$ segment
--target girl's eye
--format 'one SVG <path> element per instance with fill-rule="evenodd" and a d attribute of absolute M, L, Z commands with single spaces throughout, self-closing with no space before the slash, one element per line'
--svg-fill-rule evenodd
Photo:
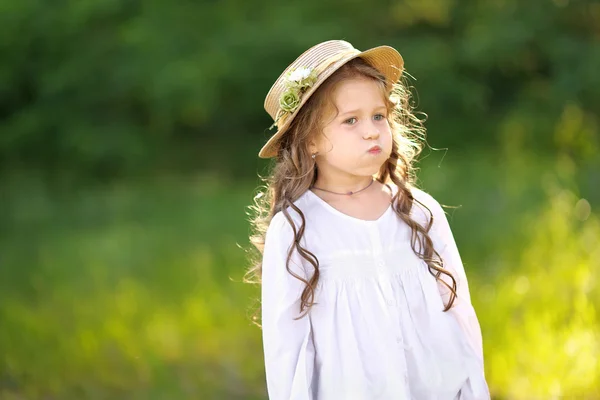
<path fill-rule="evenodd" d="M 353 125 L 357 122 L 357 118 L 353 117 L 351 118 L 350 118 L 344 121 L 344 123 L 348 124 L 349 125 Z"/>
<path fill-rule="evenodd" d="M 385 116 L 381 114 L 376 114 L 374 117 L 376 121 L 380 121 L 385 119 Z"/>

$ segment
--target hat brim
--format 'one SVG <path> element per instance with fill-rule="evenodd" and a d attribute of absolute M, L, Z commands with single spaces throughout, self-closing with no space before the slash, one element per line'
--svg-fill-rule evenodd
<path fill-rule="evenodd" d="M 380 72 L 386 77 L 387 84 L 391 86 L 399 80 L 402 74 L 404 63 L 403 58 L 397 50 L 389 46 L 379 46 L 374 48 L 343 58 L 332 65 L 319 75 L 317 82 L 307 91 L 303 94 L 300 104 L 296 110 L 287 118 L 285 122 L 271 138 L 267 142 L 262 148 L 259 153 L 259 158 L 271 158 L 277 156 L 278 148 L 278 142 L 289 127 L 291 123 L 302 107 L 325 80 L 346 63 L 356 58 L 361 58 Z"/>

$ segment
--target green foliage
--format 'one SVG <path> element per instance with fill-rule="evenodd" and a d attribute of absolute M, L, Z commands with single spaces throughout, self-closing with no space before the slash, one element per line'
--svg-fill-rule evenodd
<path fill-rule="evenodd" d="M 568 100 L 579 108 L 582 118 L 597 126 L 600 104 L 600 45 L 597 40 L 600 13 L 597 2 L 570 0 L 519 2 L 514 0 L 500 1 L 408 0 L 401 2 L 313 1 L 293 3 L 271 1 L 190 2 L 87 0 L 75 2 L 1 1 L 0 6 L 0 59 L 0 170 L 43 168 L 50 173 L 103 176 L 138 173 L 146 168 L 210 168 L 249 174 L 248 165 L 257 164 L 255 155 L 269 134 L 270 119 L 261 107 L 267 90 L 284 67 L 308 47 L 326 39 L 345 38 L 362 49 L 382 44 L 392 45 L 402 52 L 419 94 L 419 108 L 430 115 L 429 127 L 437 145 L 494 144 L 501 138 L 504 124 L 516 122 L 526 127 L 522 133 L 525 145 L 546 148 L 556 147 L 548 133 Z"/>

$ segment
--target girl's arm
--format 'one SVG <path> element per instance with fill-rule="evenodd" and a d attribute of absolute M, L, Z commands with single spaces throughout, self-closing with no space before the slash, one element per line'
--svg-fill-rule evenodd
<path fill-rule="evenodd" d="M 444 263 L 444 268 L 448 269 L 453 275 L 457 284 L 457 297 L 452 308 L 448 311 L 456 317 L 459 324 L 467 336 L 471 345 L 482 362 L 483 356 L 482 336 L 479 322 L 471 302 L 467 276 L 453 235 L 448 220 L 444 211 L 437 201 L 433 200 L 433 204 L 430 208 L 433 214 L 434 220 L 434 225 L 432 228 L 432 238 L 436 249 L 442 258 Z M 439 288 L 445 305 L 450 297 L 449 291 L 443 284 L 438 283 Z M 451 280 L 443 275 L 441 276 L 447 283 L 451 284 Z"/>
<path fill-rule="evenodd" d="M 309 315 L 295 321 L 300 313 L 300 297 L 305 285 L 304 283 L 290 274 L 286 268 L 287 252 L 293 241 L 293 234 L 291 226 L 282 213 L 277 213 L 272 220 L 266 234 L 262 266 L 262 326 L 266 376 L 269 400 L 311 400 L 311 385 L 314 361 L 314 349 L 311 338 Z M 289 267 L 296 274 L 305 278 L 306 274 L 299 255 L 294 251 Z"/>

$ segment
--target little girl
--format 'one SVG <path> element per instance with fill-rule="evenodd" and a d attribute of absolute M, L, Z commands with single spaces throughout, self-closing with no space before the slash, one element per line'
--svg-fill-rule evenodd
<path fill-rule="evenodd" d="M 278 130 L 260 151 L 259 158 L 276 158 L 265 192 L 256 197 L 253 244 L 260 250 L 263 259 L 248 272 L 262 279 L 262 328 L 268 393 L 271 400 L 335 400 L 416 399 L 421 400 L 490 399 L 485 379 L 480 327 L 471 303 L 466 275 L 448 221 L 439 203 L 430 195 L 415 187 L 413 161 L 420 151 L 425 132 L 420 120 L 413 115 L 408 91 L 399 81 L 403 71 L 403 59 L 395 49 L 383 45 L 361 53 L 344 40 L 322 42 L 306 51 L 287 68 L 270 89 L 264 105 Z"/>

